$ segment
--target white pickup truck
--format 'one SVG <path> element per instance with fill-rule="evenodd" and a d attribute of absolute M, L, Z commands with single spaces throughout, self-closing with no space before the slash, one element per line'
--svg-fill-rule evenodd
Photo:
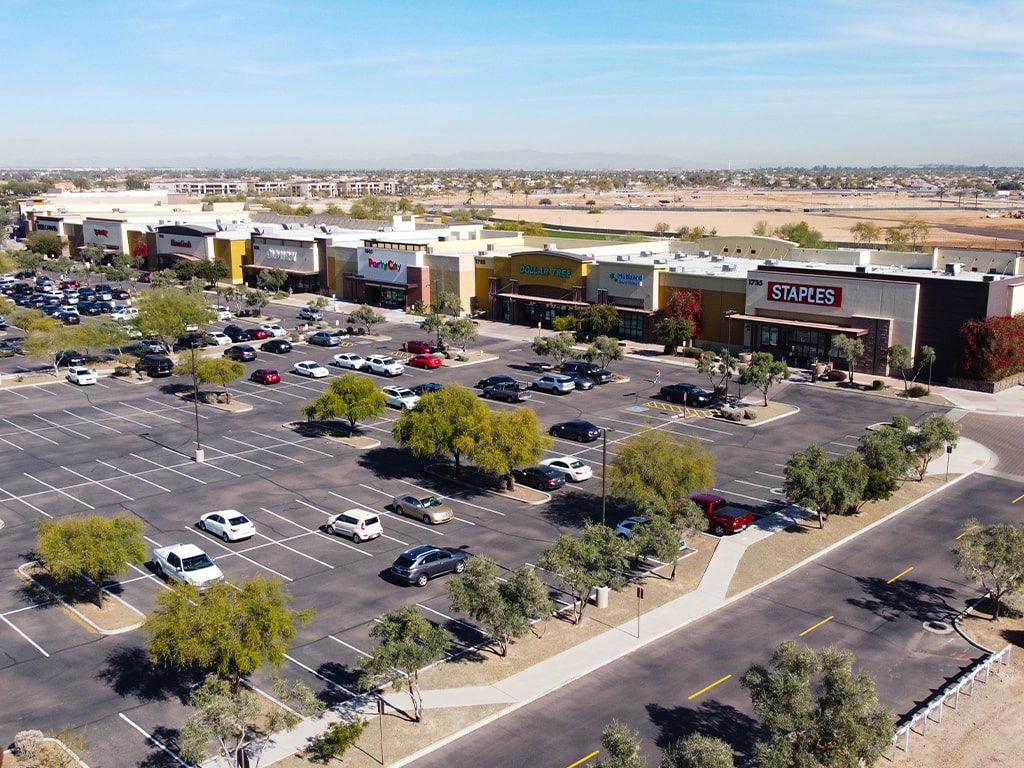
<path fill-rule="evenodd" d="M 162 574 L 172 581 L 192 585 L 202 590 L 223 579 L 223 574 L 210 557 L 197 546 L 190 544 L 177 544 L 153 550 L 153 562 Z"/>

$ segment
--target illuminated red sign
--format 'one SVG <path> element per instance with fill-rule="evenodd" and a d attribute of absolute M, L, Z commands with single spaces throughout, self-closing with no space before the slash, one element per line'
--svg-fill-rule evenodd
<path fill-rule="evenodd" d="M 842 303 L 842 288 L 838 287 L 803 285 L 768 281 L 768 300 L 774 301 L 832 307 L 840 307 Z"/>

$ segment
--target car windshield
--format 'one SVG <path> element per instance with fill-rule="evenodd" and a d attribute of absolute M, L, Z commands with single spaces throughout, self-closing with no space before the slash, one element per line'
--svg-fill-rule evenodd
<path fill-rule="evenodd" d="M 184 558 L 182 562 L 184 571 L 188 572 L 200 570 L 213 566 L 213 562 L 207 554 L 203 553 L 195 556 Z"/>
<path fill-rule="evenodd" d="M 575 460 L 573 461 L 566 462 L 570 468 L 576 469 L 584 466 L 583 462 L 579 460 Z"/>
<path fill-rule="evenodd" d="M 432 496 L 433 497 L 426 497 L 419 500 L 421 506 L 425 507 L 433 507 L 440 506 L 441 502 L 437 498 Z"/>
<path fill-rule="evenodd" d="M 230 519 L 229 522 L 230 524 L 236 526 L 247 524 L 250 521 L 244 516 L 238 516 Z"/>

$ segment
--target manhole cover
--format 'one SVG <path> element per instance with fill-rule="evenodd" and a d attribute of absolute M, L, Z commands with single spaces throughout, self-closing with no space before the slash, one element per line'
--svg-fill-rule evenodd
<path fill-rule="evenodd" d="M 948 634 L 953 631 L 953 627 L 951 623 L 943 620 L 928 620 L 923 623 L 924 630 L 937 634 Z"/>

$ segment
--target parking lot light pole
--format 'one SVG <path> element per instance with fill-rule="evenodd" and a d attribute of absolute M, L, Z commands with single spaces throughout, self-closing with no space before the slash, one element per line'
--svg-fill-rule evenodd
<path fill-rule="evenodd" d="M 727 346 L 731 356 L 731 337 L 732 317 L 738 312 L 734 310 L 727 310 L 724 314 L 726 320 L 727 330 Z"/>
<path fill-rule="evenodd" d="M 192 368 L 194 388 L 193 397 L 194 403 L 196 434 L 195 463 L 204 463 L 205 459 L 205 453 L 201 446 L 200 439 L 200 426 L 198 406 L 199 404 L 199 383 L 196 368 L 196 348 L 193 346 L 191 350 L 192 362 Z"/>
<path fill-rule="evenodd" d="M 602 525 L 606 525 L 606 499 L 607 501 L 606 488 L 607 460 L 607 436 L 611 429 L 609 428 L 602 428 L 603 443 L 602 450 L 602 489 L 601 493 L 602 497 Z"/>

